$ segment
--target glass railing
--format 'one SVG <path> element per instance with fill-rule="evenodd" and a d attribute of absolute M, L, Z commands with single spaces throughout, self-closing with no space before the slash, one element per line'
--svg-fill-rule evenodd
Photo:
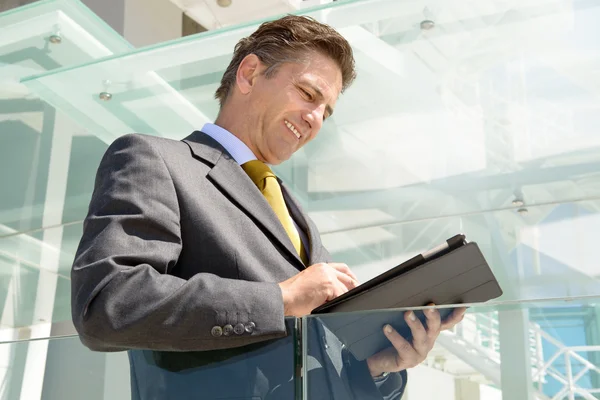
<path fill-rule="evenodd" d="M 37 340 L 10 342 L 0 342 L 0 380 L 1 386 L 0 399 L 5 400 L 25 399 L 66 400 L 79 400 L 84 399 L 97 400 L 120 399 L 127 400 L 131 398 L 130 374 L 127 353 L 104 353 L 92 352 L 83 346 L 77 336 L 70 335 L 62 337 L 41 338 Z"/>
<path fill-rule="evenodd" d="M 385 323 L 396 324 L 409 309 L 324 315 L 286 320 L 287 336 L 281 339 L 217 352 L 174 352 L 139 350 L 111 353 L 93 352 L 84 347 L 76 335 L 25 341 L 4 341 L 0 342 L 2 400 L 17 399 L 79 400 L 84 398 L 99 399 L 259 399 L 281 400 L 346 399 L 399 399 L 401 394 L 403 399 L 444 400 L 500 399 L 504 396 L 517 399 L 593 399 L 600 394 L 600 303 L 597 298 L 580 298 L 568 301 L 558 300 L 495 303 L 470 306 L 462 323 L 451 330 L 443 331 L 426 358 L 417 368 L 372 379 L 364 355 L 356 356 L 365 341 L 386 339 L 381 331 Z M 339 341 L 343 329 L 351 329 L 358 340 Z M 428 308 L 412 308 L 421 319 Z"/>
<path fill-rule="evenodd" d="M 299 375 L 301 371 L 301 340 L 298 320 L 290 318 L 285 321 L 288 334 L 285 338 L 255 344 L 240 348 L 210 351 L 188 352 L 171 352 L 144 350 L 129 350 L 132 378 L 132 399 L 150 399 L 157 398 L 190 399 L 194 398 L 211 399 L 253 399 L 292 400 L 301 398 L 301 381 Z"/>
<path fill-rule="evenodd" d="M 303 376 L 303 399 L 333 399 L 344 398 L 373 399 L 377 398 L 398 399 L 403 392 L 403 399 L 444 400 L 498 399 L 505 398 L 529 400 L 538 399 L 596 399 L 600 392 L 600 298 L 590 297 L 569 300 L 497 302 L 470 306 L 461 324 L 440 334 L 433 349 L 419 366 L 402 373 L 392 373 L 372 380 L 367 360 L 380 352 L 390 352 L 388 347 L 377 347 L 379 343 L 390 344 L 383 332 L 384 325 L 402 326 L 406 310 L 414 311 L 418 318 L 426 321 L 425 313 L 436 308 L 418 308 L 334 314 L 308 317 L 304 319 Z M 379 349 L 371 354 L 364 349 Z M 448 311 L 446 306 L 437 311 Z"/>

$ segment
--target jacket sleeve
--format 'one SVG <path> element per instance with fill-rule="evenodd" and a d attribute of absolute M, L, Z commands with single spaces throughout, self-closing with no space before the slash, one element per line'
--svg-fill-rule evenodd
<path fill-rule="evenodd" d="M 357 361 L 348 351 L 347 372 L 348 380 L 355 399 L 365 399 L 400 400 L 405 391 L 408 378 L 406 370 L 390 374 L 381 379 L 373 379 L 370 374 L 366 361 Z"/>
<path fill-rule="evenodd" d="M 387 377 L 376 383 L 377 388 L 382 395 L 384 400 L 400 400 L 405 392 L 406 387 L 408 379 L 408 375 L 406 370 L 404 370 L 399 372 L 388 375 Z"/>
<path fill-rule="evenodd" d="M 100 164 L 88 213 L 83 226 L 83 234 L 72 266 L 72 315 L 74 323 L 83 343 L 94 351 L 115 351 L 136 348 L 175 351 L 213 350 L 236 347 L 256 342 L 285 336 L 283 302 L 280 288 L 276 283 L 254 282 L 222 278 L 213 274 L 199 273 L 187 280 L 170 275 L 169 271 L 176 265 L 182 246 L 178 197 L 167 166 L 150 138 L 140 135 L 127 135 L 118 139 L 109 147 Z M 211 334 L 211 327 L 240 322 L 245 323 L 253 322 L 255 326 L 242 334 L 216 337 Z M 203 260 L 197 260 L 201 267 Z"/>

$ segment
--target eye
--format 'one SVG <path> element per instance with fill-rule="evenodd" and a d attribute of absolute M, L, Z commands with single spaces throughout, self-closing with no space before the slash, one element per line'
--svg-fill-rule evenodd
<path fill-rule="evenodd" d="M 313 95 L 309 92 L 306 90 L 302 88 L 300 88 L 300 90 L 305 97 L 310 101 L 314 100 L 313 99 Z"/>

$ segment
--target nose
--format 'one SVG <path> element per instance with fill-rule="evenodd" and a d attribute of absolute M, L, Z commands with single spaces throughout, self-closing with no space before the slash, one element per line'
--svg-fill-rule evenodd
<path fill-rule="evenodd" d="M 325 105 L 319 105 L 319 106 L 306 110 L 303 114 L 303 119 L 310 125 L 311 129 L 318 131 L 322 125 L 324 115 L 325 111 Z"/>

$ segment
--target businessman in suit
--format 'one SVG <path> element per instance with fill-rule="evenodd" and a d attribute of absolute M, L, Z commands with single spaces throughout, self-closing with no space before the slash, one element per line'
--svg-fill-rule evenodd
<path fill-rule="evenodd" d="M 338 97 L 355 79 L 353 52 L 346 40 L 331 28 L 306 17 L 289 16 L 261 25 L 258 30 L 238 43 L 216 94 L 221 106 L 217 120 L 180 141 L 135 134 L 120 137 L 109 147 L 100 164 L 84 230 L 72 269 L 72 307 L 74 323 L 85 346 L 98 351 L 130 351 L 133 396 L 140 399 L 161 398 L 292 398 L 291 376 L 272 364 L 274 355 L 293 361 L 278 345 L 292 328 L 284 317 L 302 317 L 318 306 L 359 285 L 348 265 L 333 262 L 322 244 L 316 226 L 268 166 L 280 164 L 317 135 L 324 121 L 332 115 Z M 325 327 L 314 322 L 307 333 L 323 346 L 310 349 L 309 398 L 340 399 L 400 399 L 406 383 L 406 370 L 424 360 L 440 332 L 459 323 L 465 310 L 458 310 L 444 322 L 436 311 L 427 314 L 427 330 L 411 312 L 405 316 L 414 336 L 410 343 L 387 325 L 384 330 L 391 347 L 362 362 L 356 361 Z"/>

